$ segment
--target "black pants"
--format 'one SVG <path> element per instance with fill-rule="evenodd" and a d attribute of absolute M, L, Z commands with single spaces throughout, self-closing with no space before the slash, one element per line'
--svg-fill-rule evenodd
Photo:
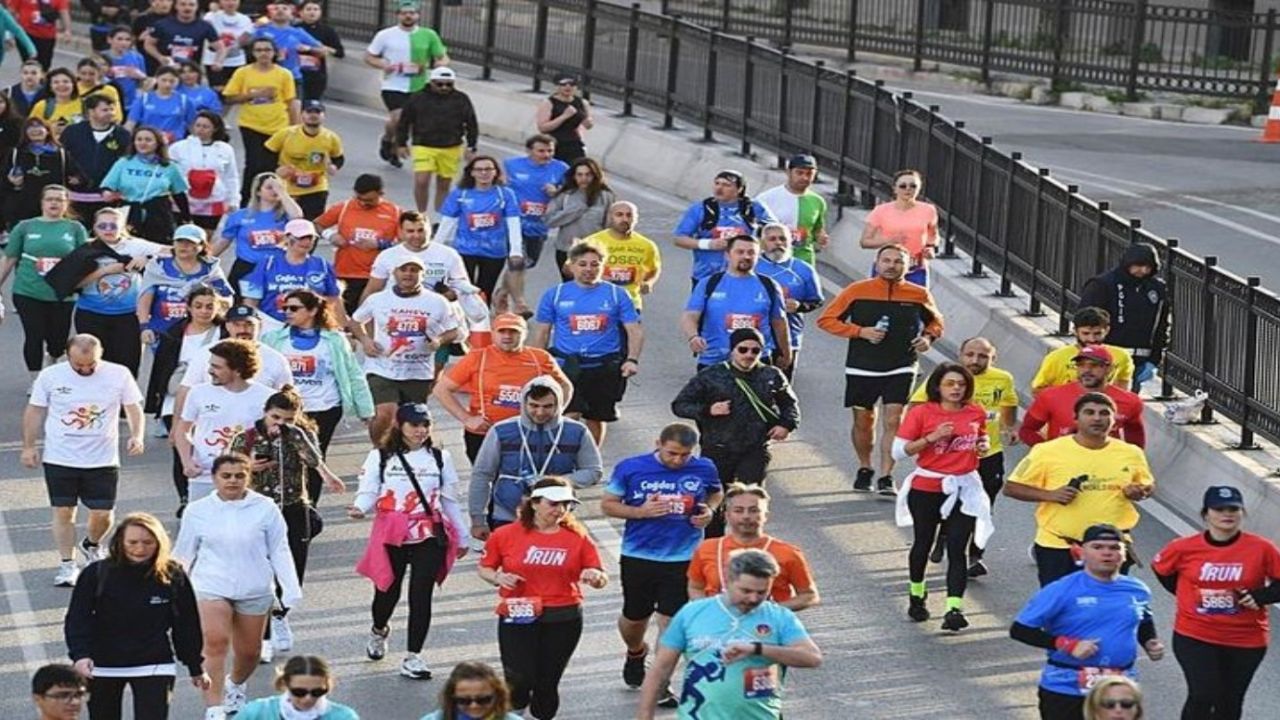
<path fill-rule="evenodd" d="M 308 503 L 298 502 L 281 508 L 287 529 L 287 536 L 291 557 L 294 563 L 299 585 L 303 583 L 309 555 L 309 550 L 312 537 L 310 526 L 310 512 Z M 280 604 L 280 609 L 275 609 L 271 612 L 278 617 L 284 617 L 289 609 Z M 271 622 L 264 624 L 263 638 L 267 640 L 271 639 Z M 275 593 L 278 601 L 283 598 L 283 589 L 277 582 Z"/>
<path fill-rule="evenodd" d="M 751 485 L 764 485 L 771 456 L 767 445 L 757 445 L 745 451 L 735 451 L 722 447 L 703 447 L 702 455 L 711 460 L 716 467 L 722 486 L 736 481 Z M 715 509 L 712 519 L 705 528 L 704 537 L 709 538 L 724 536 L 725 521 L 722 507 Z"/>
<path fill-rule="evenodd" d="M 1034 552 L 1040 586 L 1043 587 L 1056 580 L 1080 569 L 1073 558 L 1069 549 L 1049 548 L 1036 544 L 1034 548 Z M 1133 563 L 1130 557 L 1126 555 L 1126 559 L 1120 570 L 1122 574 L 1128 574 Z"/>
<path fill-rule="evenodd" d="M 465 451 L 467 458 L 473 466 L 485 438 L 485 434 L 477 434 L 464 431 L 463 435 Z"/>
<path fill-rule="evenodd" d="M 137 719 L 160 720 L 169 717 L 170 702 L 175 680 L 173 675 L 119 678 L 96 677 L 89 682 L 90 697 L 88 703 L 88 713 L 90 720 L 123 720 L 122 706 L 126 686 L 131 687 L 133 696 L 133 717 Z"/>
<path fill-rule="evenodd" d="M 240 130 L 245 151 L 245 171 L 242 180 L 242 191 L 241 206 L 248 206 L 251 200 L 250 196 L 253 179 L 262 172 L 274 172 L 278 165 L 278 155 L 265 148 L 265 143 L 270 136 L 242 126 Z"/>
<path fill-rule="evenodd" d="M 502 258 L 492 258 L 468 255 L 462 255 L 464 265 L 471 283 L 479 288 L 484 294 L 486 301 L 492 302 L 493 294 L 502 271 L 507 261 Z"/>
<path fill-rule="evenodd" d="M 1041 720 L 1079 720 L 1083 717 L 1084 697 L 1068 695 L 1048 691 L 1041 687 L 1038 691 L 1039 709 Z"/>
<path fill-rule="evenodd" d="M 1174 632 L 1172 642 L 1173 652 L 1183 672 L 1188 689 L 1188 695 L 1181 714 L 1182 720 L 1237 720 L 1241 718 L 1245 696 L 1252 679 L 1266 652 L 1266 648 L 1239 648 L 1208 643 Z"/>
<path fill-rule="evenodd" d="M 103 346 L 103 360 L 120 364 L 128 368 L 133 376 L 137 377 L 142 355 L 142 345 L 140 337 L 140 326 L 136 315 L 132 312 L 118 315 L 108 315 L 77 309 L 75 313 L 75 325 L 77 332 L 90 334 L 98 338 Z"/>
<path fill-rule="evenodd" d="M 369 278 L 339 278 L 339 281 L 343 288 L 341 295 L 342 302 L 348 316 L 352 315 L 359 306 L 361 296 L 369 282 Z"/>
<path fill-rule="evenodd" d="M 432 538 L 423 542 L 400 546 L 385 546 L 395 578 L 391 586 L 385 591 L 376 591 L 372 604 L 372 619 L 374 627 L 380 629 L 388 627 L 388 623 L 401 597 L 401 588 L 406 572 L 411 570 L 409 596 L 408 651 L 415 654 L 421 651 L 429 631 L 432 618 L 432 600 L 437 572 L 444 562 L 445 549 Z"/>
<path fill-rule="evenodd" d="M 171 447 L 171 454 L 172 458 L 171 471 L 174 488 L 181 502 L 186 503 L 189 496 L 189 479 L 185 474 L 181 457 L 175 447 Z M 167 431 L 172 434 L 174 421 L 174 415 L 166 415 L 161 418 Z"/>
<path fill-rule="evenodd" d="M 963 597 L 967 586 L 968 570 L 967 550 L 974 528 L 975 518 L 962 512 L 962 503 L 958 501 L 946 519 L 941 518 L 941 509 L 948 496 L 944 494 L 910 489 L 908 493 L 907 500 L 913 523 L 913 543 L 909 552 L 909 577 L 912 582 L 924 582 L 929 552 L 940 527 L 947 537 L 947 557 L 948 563 L 946 583 L 948 597 Z"/>
<path fill-rule="evenodd" d="M 178 222 L 178 218 L 173 209 L 173 202 L 170 196 L 166 195 L 143 202 L 133 202 L 130 207 L 127 223 L 134 236 L 141 237 L 165 245 L 172 245 L 172 238 Z"/>
<path fill-rule="evenodd" d="M 780 368 L 789 382 L 793 380 L 795 370 L 798 364 L 799 350 L 792 347 L 791 364 L 784 369 Z M 770 356 L 769 363 L 779 368 L 778 360 L 780 355 L 780 351 L 776 350 Z"/>
<path fill-rule="evenodd" d="M 32 37 L 30 38 L 36 49 L 36 57 L 47 74 L 51 68 L 56 44 L 56 38 L 40 38 Z"/>
<path fill-rule="evenodd" d="M 228 274 L 228 283 L 238 303 L 242 299 L 240 281 L 251 272 L 255 268 L 255 264 L 238 258 L 233 263 L 230 271 Z"/>
<path fill-rule="evenodd" d="M 49 302 L 14 293 L 13 298 L 15 310 L 19 315 L 24 334 L 23 355 L 27 369 L 32 372 L 42 370 L 44 354 L 56 360 L 65 353 L 70 332 L 74 303 L 61 301 Z"/>
<path fill-rule="evenodd" d="M 308 220 L 314 220 L 325 212 L 328 196 L 328 191 L 323 191 L 296 196 L 293 199 L 297 202 L 303 213 L 302 217 Z"/>
<path fill-rule="evenodd" d="M 309 412 L 308 415 L 317 423 L 318 429 L 317 437 L 323 457 L 327 455 L 327 451 L 343 414 L 343 407 L 339 405 L 332 408 L 316 412 Z M 308 495 L 313 506 L 317 506 L 323 487 L 323 481 L 317 469 L 309 469 L 307 485 Z"/>
<path fill-rule="evenodd" d="M 498 637 L 504 677 L 510 685 L 512 705 L 517 712 L 528 707 L 531 715 L 538 720 L 548 720 L 556 716 L 560 702 L 558 686 L 566 667 L 580 640 L 584 622 L 580 614 L 571 620 L 560 622 L 538 621 L 525 625 L 499 623 Z"/>
<path fill-rule="evenodd" d="M 327 71 L 310 71 L 302 73 L 302 100 L 321 100 L 327 88 L 328 80 Z"/>
<path fill-rule="evenodd" d="M 585 144 L 581 141 L 563 141 L 557 140 L 554 157 L 568 164 L 572 164 L 576 160 L 585 156 Z"/>

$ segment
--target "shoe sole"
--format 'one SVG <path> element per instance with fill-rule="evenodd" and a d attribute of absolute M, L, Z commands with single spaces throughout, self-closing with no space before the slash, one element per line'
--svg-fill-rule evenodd
<path fill-rule="evenodd" d="M 428 680 L 432 679 L 433 675 L 430 671 L 423 673 L 413 673 L 401 669 L 399 673 L 400 676 L 416 680 Z"/>
<path fill-rule="evenodd" d="M 868 487 L 863 488 L 856 486 L 852 487 L 853 492 L 862 493 L 868 493 L 872 492 L 872 488 L 868 486 Z"/>
<path fill-rule="evenodd" d="M 985 576 L 989 574 L 988 570 L 984 568 L 970 568 L 967 573 L 968 578 L 973 579 Z"/>

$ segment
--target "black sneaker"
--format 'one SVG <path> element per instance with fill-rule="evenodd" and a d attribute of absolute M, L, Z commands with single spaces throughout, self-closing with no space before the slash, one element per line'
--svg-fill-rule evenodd
<path fill-rule="evenodd" d="M 663 690 L 656 705 L 663 708 L 672 709 L 679 707 L 680 702 L 679 698 L 674 694 L 669 685 L 663 689 Z"/>
<path fill-rule="evenodd" d="M 858 470 L 853 485 L 854 492 L 871 492 L 874 472 L 871 468 L 858 468 Z"/>
<path fill-rule="evenodd" d="M 393 152 L 393 147 L 392 143 L 385 139 L 382 139 L 379 147 L 379 156 L 382 160 L 390 162 Z"/>
<path fill-rule="evenodd" d="M 648 648 L 647 645 L 643 652 L 638 655 L 633 655 L 627 651 L 622 674 L 625 684 L 632 689 L 639 689 L 643 684 L 646 671 L 646 659 Z"/>
<path fill-rule="evenodd" d="M 403 168 L 403 163 L 402 159 L 397 152 L 393 149 L 389 158 L 388 157 L 388 161 L 391 166 L 395 168 Z"/>
<path fill-rule="evenodd" d="M 877 479 L 876 484 L 876 492 L 883 496 L 896 496 L 896 492 L 891 475 L 886 475 Z"/>
<path fill-rule="evenodd" d="M 982 560 L 975 560 L 968 566 L 967 574 L 969 578 L 976 578 L 984 576 L 989 573 L 989 569 Z"/>
<path fill-rule="evenodd" d="M 941 628 L 942 630 L 950 632 L 958 632 L 963 629 L 968 627 L 970 623 L 966 618 L 961 610 L 954 608 L 945 613 Z"/>
<path fill-rule="evenodd" d="M 922 622 L 927 621 L 930 617 L 930 613 L 926 605 L 926 597 L 909 596 L 909 603 L 908 614 L 912 621 L 917 622 Z"/>

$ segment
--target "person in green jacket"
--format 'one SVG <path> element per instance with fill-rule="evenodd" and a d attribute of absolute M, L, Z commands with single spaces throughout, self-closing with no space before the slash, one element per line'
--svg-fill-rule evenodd
<path fill-rule="evenodd" d="M 23 57 L 35 57 L 38 53 L 30 37 L 13 16 L 4 6 L 0 4 L 0 37 L 7 35 L 12 37 L 18 46 Z M 5 43 L 0 42 L 0 64 L 4 63 Z"/>
<path fill-rule="evenodd" d="M 521 720 L 522 716 L 511 711 L 509 691 L 505 683 L 490 666 L 479 662 L 463 662 L 456 665 L 439 696 L 440 709 L 424 716 L 420 720 Z"/>
<path fill-rule="evenodd" d="M 304 655 L 291 657 L 278 671 L 275 686 L 282 694 L 273 697 L 260 699 L 251 702 L 235 715 L 237 720 L 278 720 L 282 718 L 304 717 L 319 720 L 359 720 L 359 716 L 353 709 L 328 699 L 327 695 L 332 692 L 336 684 L 336 680 L 327 661 L 317 656 Z"/>

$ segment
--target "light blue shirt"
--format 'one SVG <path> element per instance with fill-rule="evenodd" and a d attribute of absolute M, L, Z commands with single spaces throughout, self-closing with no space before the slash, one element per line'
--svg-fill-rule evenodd
<path fill-rule="evenodd" d="M 172 162 L 165 164 L 144 160 L 139 155 L 121 157 L 111 168 L 101 183 L 101 187 L 121 192 L 126 203 L 142 203 L 171 194 L 184 193 L 188 190 L 188 184 L 177 164 Z"/>

